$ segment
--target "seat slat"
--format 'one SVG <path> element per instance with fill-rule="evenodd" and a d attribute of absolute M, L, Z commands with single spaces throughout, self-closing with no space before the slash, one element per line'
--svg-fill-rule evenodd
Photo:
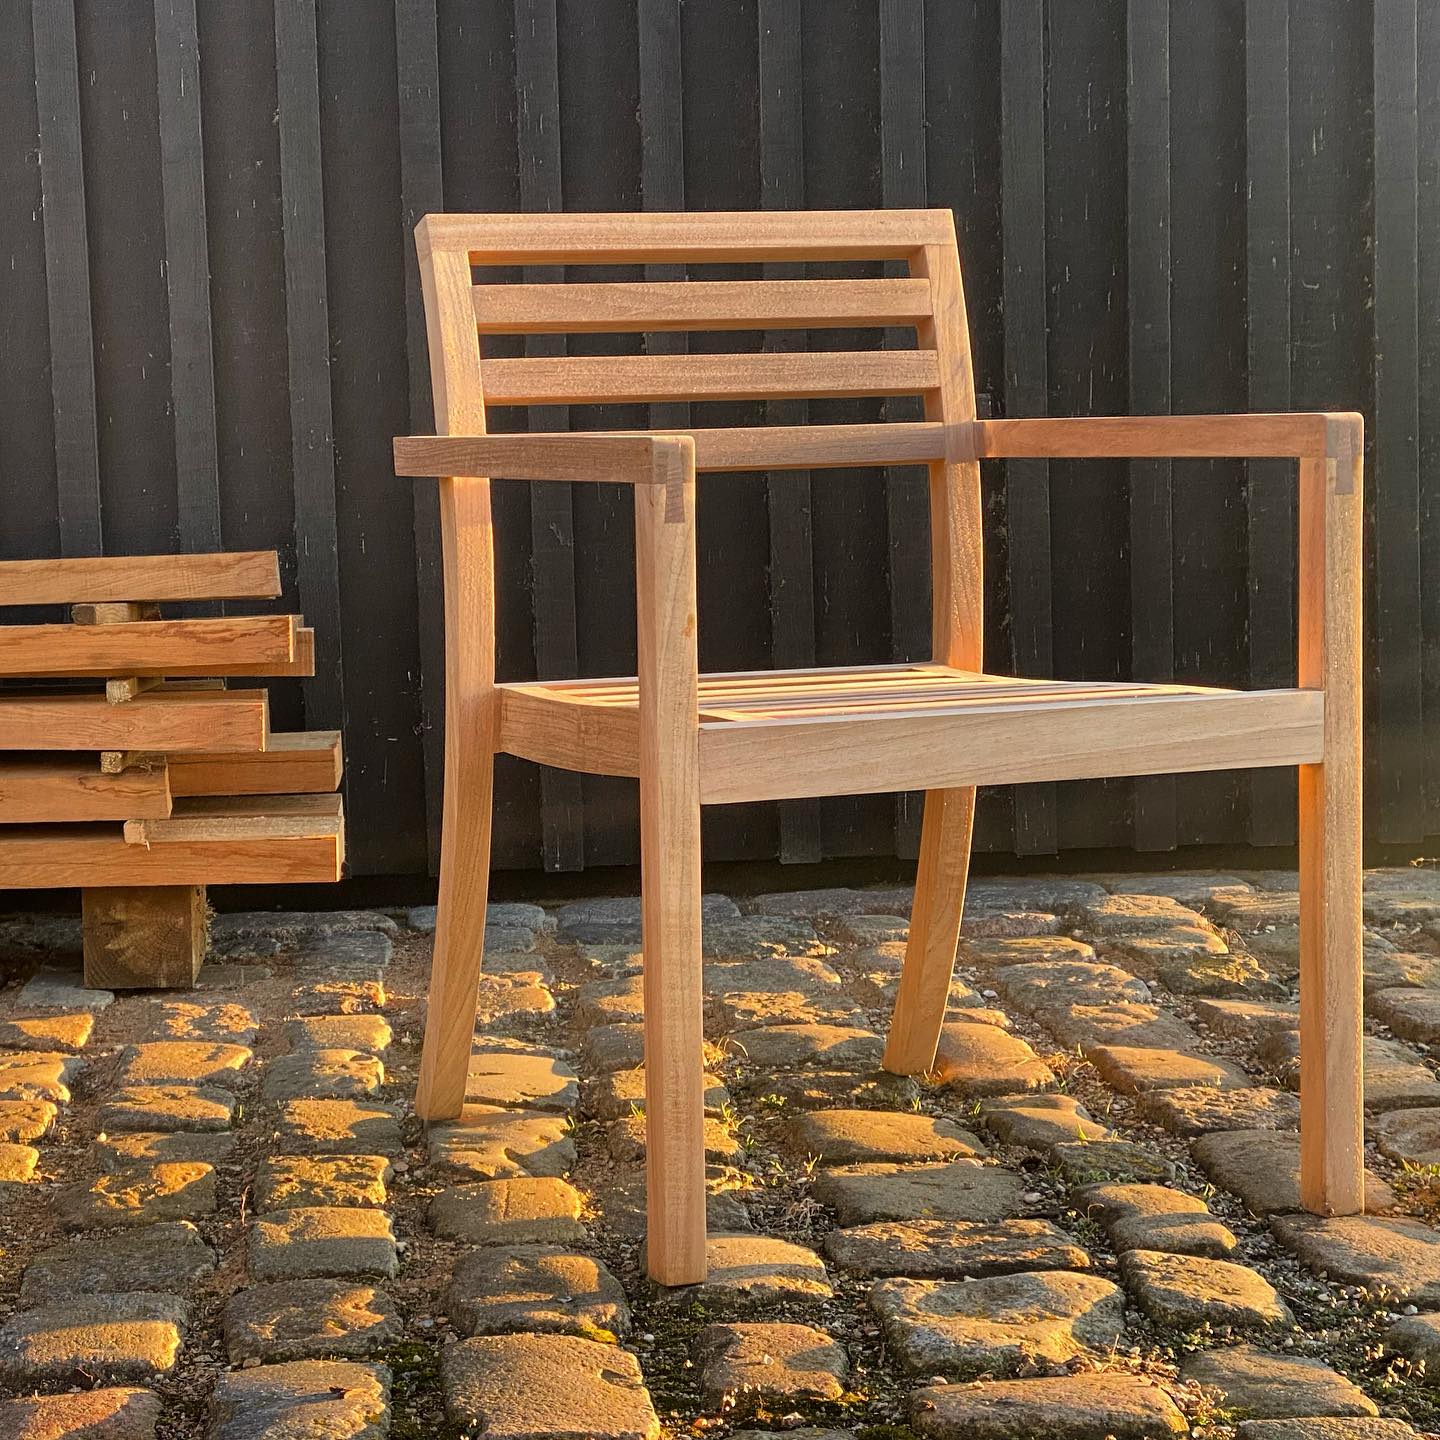
<path fill-rule="evenodd" d="M 482 285 L 474 287 L 473 299 L 479 333 L 612 333 L 706 330 L 908 326 L 920 322 L 931 314 L 930 288 L 923 279 L 724 281 Z"/>
<path fill-rule="evenodd" d="M 933 351 L 768 353 L 700 355 L 493 359 L 480 363 L 487 405 L 635 403 L 670 400 L 734 400 L 791 397 L 833 398 L 919 394 L 939 384 L 938 362 Z"/>

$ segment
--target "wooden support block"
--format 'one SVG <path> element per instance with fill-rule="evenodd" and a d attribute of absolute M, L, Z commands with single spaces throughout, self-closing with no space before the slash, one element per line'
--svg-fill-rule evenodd
<path fill-rule="evenodd" d="M 332 792 L 339 788 L 343 765 L 340 731 L 272 733 L 265 751 L 233 754 L 217 753 L 172 756 L 170 764 L 172 793 L 179 796 L 281 795 Z"/>
<path fill-rule="evenodd" d="M 164 757 L 154 757 L 159 763 L 107 772 L 97 767 L 92 757 L 83 755 L 16 755 L 0 758 L 0 824 L 68 823 L 163 818 L 171 814 L 171 798 Z"/>
<path fill-rule="evenodd" d="M 55 558 L 0 562 L 0 605 L 70 604 L 88 602 L 276 598 L 280 593 L 278 559 L 275 551 L 177 555 Z"/>
<path fill-rule="evenodd" d="M 160 619 L 160 608 L 158 602 L 140 602 L 119 601 L 83 603 L 71 606 L 71 621 L 78 625 L 104 625 L 156 620 Z"/>
<path fill-rule="evenodd" d="M 130 676 L 130 677 L 106 680 L 106 699 L 108 704 L 124 704 L 134 699 L 142 692 L 156 688 L 161 682 L 158 677 L 148 677 Z"/>
<path fill-rule="evenodd" d="M 132 769 L 152 769 L 166 766 L 166 756 L 147 751 L 129 750 L 108 750 L 100 752 L 100 770 L 103 775 L 118 775 Z"/>
<path fill-rule="evenodd" d="M 143 887 L 87 888 L 82 892 L 84 976 L 86 986 L 103 989 L 186 987 L 194 984 L 204 957 L 207 936 L 205 888 L 199 884 Z"/>

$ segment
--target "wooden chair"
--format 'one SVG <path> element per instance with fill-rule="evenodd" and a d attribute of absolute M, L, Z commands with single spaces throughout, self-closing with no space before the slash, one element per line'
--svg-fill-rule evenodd
<path fill-rule="evenodd" d="M 664 1284 L 698 1282 L 706 1271 L 700 903 L 701 805 L 922 788 L 927 793 L 910 936 L 884 1066 L 915 1075 L 933 1066 L 959 936 L 977 785 L 1277 765 L 1300 766 L 1302 1197 L 1310 1211 L 1343 1214 L 1362 1209 L 1360 821 L 1360 416 L 1344 414 L 978 420 L 953 217 L 942 210 L 729 214 L 430 215 L 417 228 L 439 436 L 396 440 L 397 473 L 441 478 L 447 667 L 446 783 L 438 926 L 417 1106 L 427 1120 L 457 1116 L 464 1100 L 483 943 L 495 752 L 574 770 L 640 778 L 650 1274 Z M 1292 457 L 1299 460 L 1299 643 L 1297 688 L 1248 692 L 1180 684 L 1061 682 L 983 672 L 979 461 L 996 457 Z M 718 675 L 697 674 L 695 544 L 696 472 L 928 465 L 933 573 L 933 657 L 928 663 Z M 488 479 L 494 475 L 537 482 L 620 481 L 634 487 L 639 678 L 498 683 L 494 675 L 493 550 Z M 487 435 L 487 406 L 871 396 L 923 395 L 924 421 L 655 432 Z M 495 334 L 755 330 L 913 330 L 914 350 L 489 358 L 476 338 Z M 476 284 L 473 267 L 744 265 L 903 260 L 907 278 Z"/>

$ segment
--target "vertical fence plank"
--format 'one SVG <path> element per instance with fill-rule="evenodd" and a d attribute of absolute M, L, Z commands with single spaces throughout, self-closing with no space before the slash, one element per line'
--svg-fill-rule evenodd
<path fill-rule="evenodd" d="M 1004 265 L 1005 413 L 1019 418 L 1045 415 L 1048 398 L 1046 275 L 1046 29 L 1044 0 L 1001 0 L 1002 170 Z M 1053 673 L 1050 573 L 1051 557 L 1048 463 L 1042 460 L 1010 460 L 1005 466 L 1009 545 L 1008 553 L 1013 659 L 1017 674 L 1044 677 Z M 1047 784 L 1017 787 L 1015 794 L 1015 850 L 1020 855 L 1053 853 L 1057 847 L 1055 786 Z"/>
<path fill-rule="evenodd" d="M 1289 21 L 1287 0 L 1248 0 L 1246 15 L 1247 157 L 1246 243 L 1247 258 L 1248 403 L 1253 411 L 1283 411 L 1291 408 L 1291 297 L 1289 85 Z M 1250 684 L 1256 689 L 1294 684 L 1295 671 L 1294 581 L 1297 519 L 1294 466 L 1282 460 L 1255 460 L 1247 465 L 1248 555 Z M 1249 840 L 1256 845 L 1290 844 L 1295 840 L 1296 790 L 1292 771 L 1256 770 L 1250 776 Z"/>
<path fill-rule="evenodd" d="M 1411 840 L 1425 833 L 1426 771 L 1422 701 L 1422 645 L 1419 447 L 1418 212 L 1418 0 L 1381 0 L 1374 10 L 1374 187 L 1375 191 L 1374 276 L 1375 410 L 1373 484 L 1375 575 L 1374 719 L 1385 739 L 1383 754 L 1371 753 L 1372 801 L 1379 840 Z"/>
<path fill-rule="evenodd" d="M 885 208 L 923 208 L 927 202 L 925 111 L 925 11 L 915 0 L 881 0 L 879 14 L 881 110 L 881 181 Z M 888 562 L 892 660 L 907 661 L 929 656 L 930 631 L 928 575 L 928 477 L 923 469 L 905 467 L 888 470 L 885 480 L 889 553 Z M 895 843 L 897 856 L 910 859 L 918 856 L 923 802 L 920 792 L 903 792 L 895 798 Z M 887 418 L 921 419 L 921 406 L 913 397 L 886 402 Z M 887 331 L 887 348 L 913 349 L 913 331 Z M 908 273 L 901 266 L 891 264 L 886 273 Z"/>
<path fill-rule="evenodd" d="M 32 9 L 50 343 L 51 383 L 61 551 L 68 556 L 101 554 L 103 546 L 100 493 L 93 339 L 84 176 L 82 154 L 74 0 L 33 0 Z"/>
<path fill-rule="evenodd" d="M 399 146 L 401 181 L 401 223 L 404 234 L 410 427 L 413 433 L 430 433 L 434 424 L 424 315 L 413 231 L 422 216 L 444 208 L 439 103 L 439 73 L 436 0 L 395 0 L 396 61 L 399 107 Z M 414 487 L 414 533 L 421 682 L 427 847 L 430 873 L 438 872 L 443 804 L 444 638 L 438 487 L 422 480 Z"/>
<path fill-rule="evenodd" d="M 1148 0 L 1130 0 L 1127 18 L 1128 71 L 1127 102 L 1129 334 L 1128 369 L 1131 410 L 1135 413 L 1166 414 L 1171 410 L 1170 24 L 1168 7 Z M 1167 459 L 1131 460 L 1129 481 L 1133 675 L 1143 681 L 1163 681 L 1174 677 L 1174 614 L 1171 462 Z M 1173 775 L 1140 777 L 1135 781 L 1134 842 L 1138 850 L 1169 850 L 1176 845 L 1176 787 Z"/>
<path fill-rule="evenodd" d="M 557 212 L 563 209 L 556 0 L 515 0 L 517 131 L 521 204 L 525 211 Z M 540 678 L 572 678 L 578 673 L 574 551 L 575 533 L 571 488 L 567 485 L 530 486 L 535 659 Z M 580 775 L 548 768 L 541 773 L 542 851 L 546 871 L 575 871 L 584 867 L 583 793 Z M 534 409 L 529 420 L 531 430 L 565 430 L 570 425 L 567 407 Z M 523 353 L 528 356 L 564 355 L 564 336 L 527 336 Z M 553 278 L 554 271 L 532 267 L 524 277 L 532 282 Z"/>
<path fill-rule="evenodd" d="M 1440 476 L 1440 9 L 1428 5 L 1420 8 L 1417 64 L 1419 103 L 1418 126 L 1418 305 L 1419 473 L 1422 479 L 1420 542 L 1422 556 L 1440 555 L 1440 489 L 1434 477 Z M 1440 834 L 1440 570 L 1428 564 L 1422 572 L 1422 696 L 1427 774 L 1422 834 Z"/>
<path fill-rule="evenodd" d="M 329 345 L 315 0 L 275 0 L 275 35 L 284 253 L 292 466 L 294 478 L 298 605 L 316 631 L 317 673 L 303 682 L 307 727 L 341 728 L 345 718 L 342 672 L 339 569 Z"/>
<path fill-rule="evenodd" d="M 768 209 L 799 209 L 805 205 L 801 0 L 758 0 L 758 28 L 760 87 L 759 107 L 762 205 Z M 779 668 L 807 668 L 816 663 L 811 475 L 804 471 L 778 471 L 766 475 L 769 540 L 769 597 L 772 663 Z M 822 858 L 819 801 L 799 800 L 779 804 L 779 858 L 786 863 L 814 863 Z M 777 425 L 806 424 L 809 409 L 805 401 L 786 399 L 765 402 L 765 421 Z M 764 347 L 771 352 L 802 349 L 807 339 L 805 331 L 767 332 Z M 763 270 L 767 279 L 802 279 L 804 266 L 770 265 Z"/>
<path fill-rule="evenodd" d="M 195 0 L 154 0 L 154 17 L 171 362 L 171 388 L 177 485 L 178 539 L 185 550 L 209 551 L 221 548 L 220 493 L 208 244 L 201 121 L 198 40 Z"/>

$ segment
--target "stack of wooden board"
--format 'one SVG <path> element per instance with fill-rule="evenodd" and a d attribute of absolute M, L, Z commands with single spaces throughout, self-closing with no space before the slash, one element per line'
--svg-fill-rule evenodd
<path fill-rule="evenodd" d="M 270 733 L 266 692 L 241 677 L 313 675 L 315 635 L 294 615 L 165 618 L 164 602 L 274 598 L 281 592 L 275 552 L 0 562 L 0 606 L 69 606 L 69 623 L 0 625 L 0 888 L 82 887 L 87 983 L 114 986 L 183 985 L 193 980 L 204 950 L 204 885 L 337 881 L 344 861 L 340 733 Z"/>

